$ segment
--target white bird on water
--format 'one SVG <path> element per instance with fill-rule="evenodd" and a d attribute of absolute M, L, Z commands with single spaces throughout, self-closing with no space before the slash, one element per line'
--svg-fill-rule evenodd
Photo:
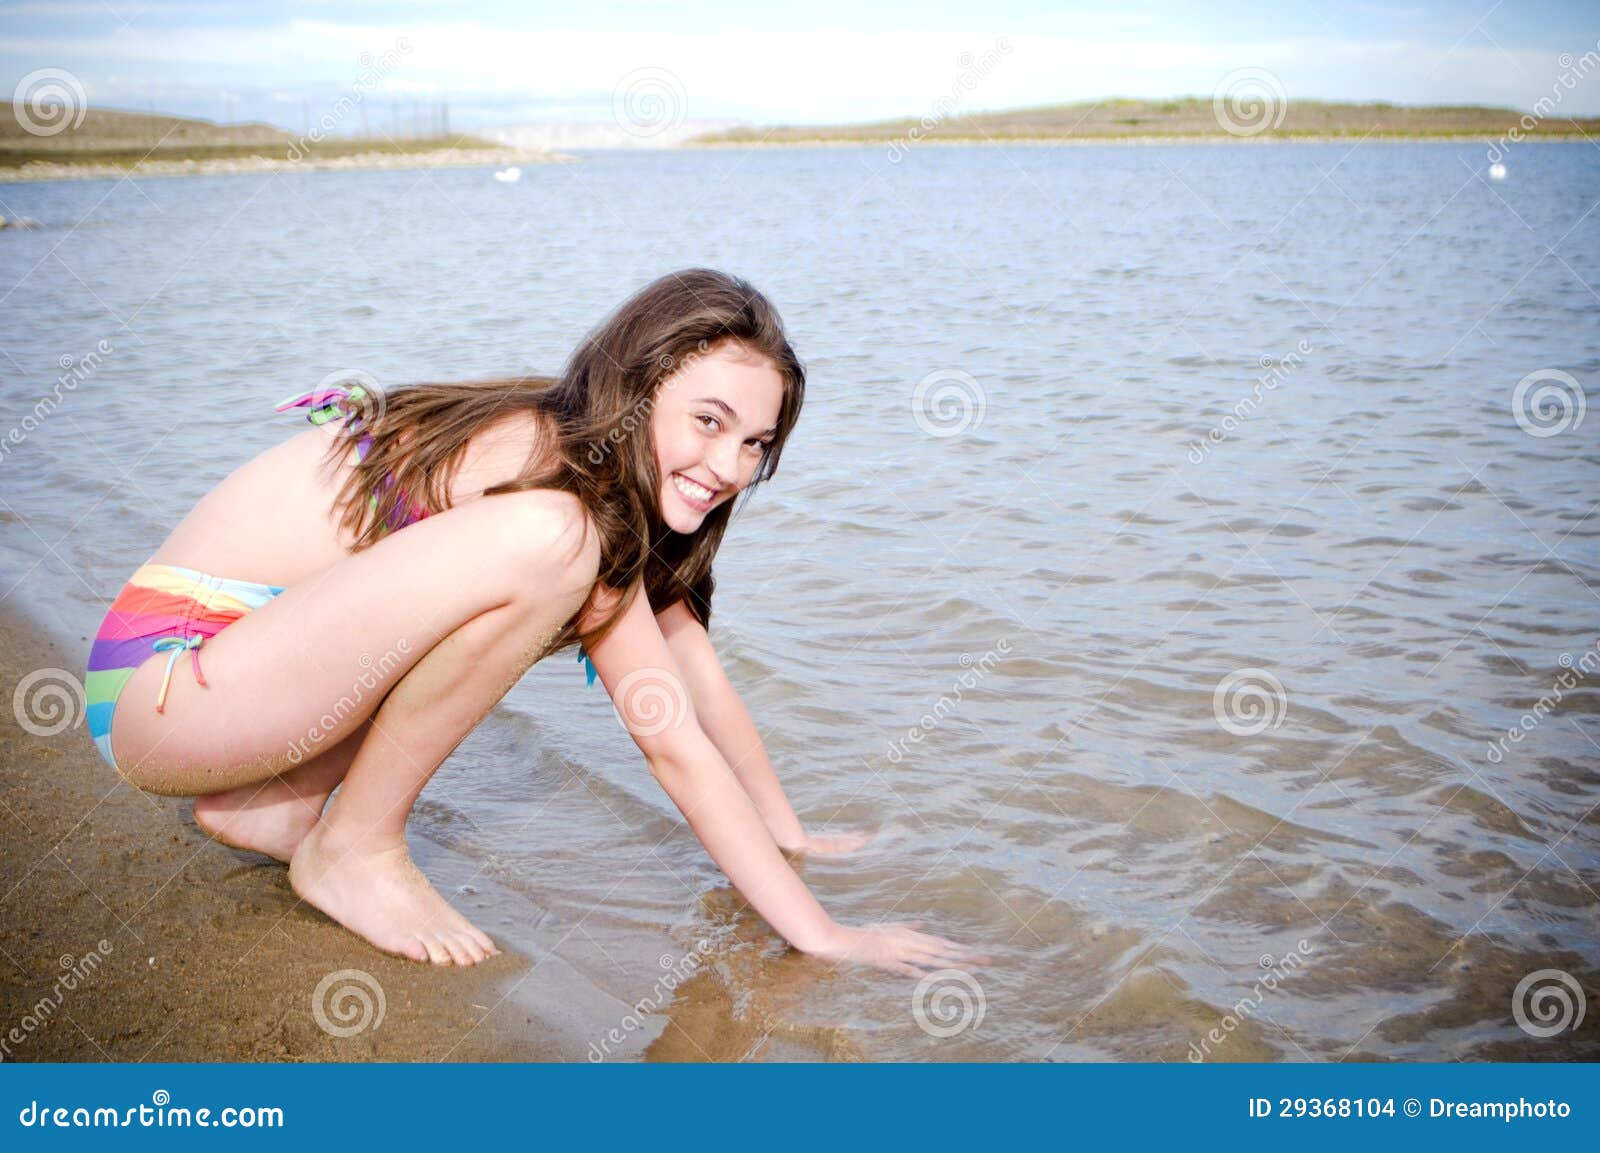
<path fill-rule="evenodd" d="M 505 169 L 494 172 L 493 176 L 496 181 L 503 183 L 514 183 L 521 179 L 521 167 L 513 166 Z"/>
<path fill-rule="evenodd" d="M 1507 170 L 1505 165 L 1499 162 L 1491 164 L 1488 170 L 1488 174 L 1491 180 L 1504 180 L 1507 175 Z"/>

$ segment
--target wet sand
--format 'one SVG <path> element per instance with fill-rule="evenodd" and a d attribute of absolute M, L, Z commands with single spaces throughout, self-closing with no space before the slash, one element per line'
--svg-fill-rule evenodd
<path fill-rule="evenodd" d="M 14 1061 L 434 1061 L 583 1059 L 576 1046 L 577 1021 L 559 1019 L 571 993 L 501 941 L 504 953 L 472 968 L 433 967 L 386 956 L 297 899 L 288 885 L 285 865 L 213 843 L 194 824 L 189 800 L 146 794 L 123 781 L 99 758 L 85 732 L 38 736 L 21 729 L 13 709 L 0 730 L 0 1059 Z M 81 652 L 39 629 L 12 605 L 0 605 L 0 669 L 8 700 L 27 674 L 44 668 L 76 669 Z M 344 969 L 367 974 L 331 980 L 321 1000 L 325 1030 L 312 1006 L 323 979 Z M 548 1021 L 537 1015 L 539 997 L 550 997 Z M 424 867 L 441 880 L 442 873 L 431 860 Z"/>

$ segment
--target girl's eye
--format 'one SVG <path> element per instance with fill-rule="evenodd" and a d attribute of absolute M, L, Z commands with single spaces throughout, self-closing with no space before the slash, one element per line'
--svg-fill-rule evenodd
<path fill-rule="evenodd" d="M 720 420 L 708 414 L 696 414 L 696 419 L 706 423 L 702 424 L 702 428 L 709 429 L 715 426 L 720 429 Z M 757 452 L 764 452 L 772 442 L 756 438 L 745 442 L 746 446 L 754 448 Z"/>

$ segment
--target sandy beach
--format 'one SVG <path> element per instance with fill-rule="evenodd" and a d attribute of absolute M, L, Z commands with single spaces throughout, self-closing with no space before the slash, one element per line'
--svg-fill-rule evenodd
<path fill-rule="evenodd" d="M 97 755 L 87 737 L 33 735 L 20 727 L 13 712 L 0 727 L 0 816 L 5 846 L 0 868 L 0 1058 L 11 1061 L 454 1061 L 582 1059 L 559 1022 L 537 1020 L 526 998 L 542 995 L 543 972 L 526 981 L 532 961 L 510 949 L 473 968 L 433 967 L 385 956 L 296 899 L 280 862 L 213 843 L 193 823 L 189 800 L 148 795 L 119 780 Z M 81 653 L 42 631 L 10 604 L 0 607 L 0 668 L 9 697 L 27 674 L 45 668 L 76 669 Z M 369 976 L 335 978 L 323 988 L 320 1025 L 313 996 L 325 979 L 347 969 Z"/>

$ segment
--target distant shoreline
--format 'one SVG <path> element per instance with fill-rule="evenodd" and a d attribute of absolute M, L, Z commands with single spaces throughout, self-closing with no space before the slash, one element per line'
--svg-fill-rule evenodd
<path fill-rule="evenodd" d="M 375 152 L 326 157 L 307 156 L 297 160 L 276 156 L 249 156 L 145 159 L 130 163 L 118 163 L 96 158 L 90 153 L 80 160 L 33 160 L 11 167 L 0 167 L 0 184 L 48 181 L 276 173 L 293 173 L 313 171 L 394 170 L 525 165 L 575 162 L 578 157 L 564 153 L 498 148 L 476 149 L 442 149 L 424 152 Z"/>
<path fill-rule="evenodd" d="M 1128 145 L 1218 145 L 1222 146 L 1321 143 L 1472 143 L 1495 144 L 1500 138 L 1475 132 L 1414 134 L 1395 133 L 1366 135 L 1322 133 L 1280 133 L 1253 136 L 1203 135 L 1188 134 L 1060 137 L 1047 136 L 990 138 L 978 137 L 925 138 L 912 141 L 896 138 L 844 139 L 830 138 L 739 141 L 686 141 L 667 150 L 710 149 L 836 147 L 847 148 L 898 146 L 903 152 L 925 147 L 1071 146 Z M 1539 143 L 1572 143 L 1593 139 L 1582 134 L 1549 132 L 1523 138 L 1515 146 Z"/>
<path fill-rule="evenodd" d="M 373 153 L 295 160 L 256 156 L 222 158 L 145 160 L 127 165 L 86 158 L 72 161 L 33 161 L 13 167 L 0 167 L 0 184 L 58 181 L 179 176 L 205 176 L 322 171 L 409 170 L 580 162 L 581 156 L 568 153 L 498 149 L 478 149 L 405 154 Z M 663 152 L 700 150 L 839 148 L 897 148 L 903 152 L 924 148 L 984 147 L 1203 146 L 1334 144 L 1478 143 L 1490 148 L 1497 139 L 1474 134 L 1385 135 L 1279 134 L 1248 137 L 1179 135 L 1145 136 L 974 138 L 928 138 L 912 142 L 878 139 L 794 139 L 767 141 L 690 141 L 660 149 L 613 149 L 605 151 Z M 1537 144 L 1584 142 L 1582 134 L 1545 133 L 1519 141 L 1516 147 Z"/>

